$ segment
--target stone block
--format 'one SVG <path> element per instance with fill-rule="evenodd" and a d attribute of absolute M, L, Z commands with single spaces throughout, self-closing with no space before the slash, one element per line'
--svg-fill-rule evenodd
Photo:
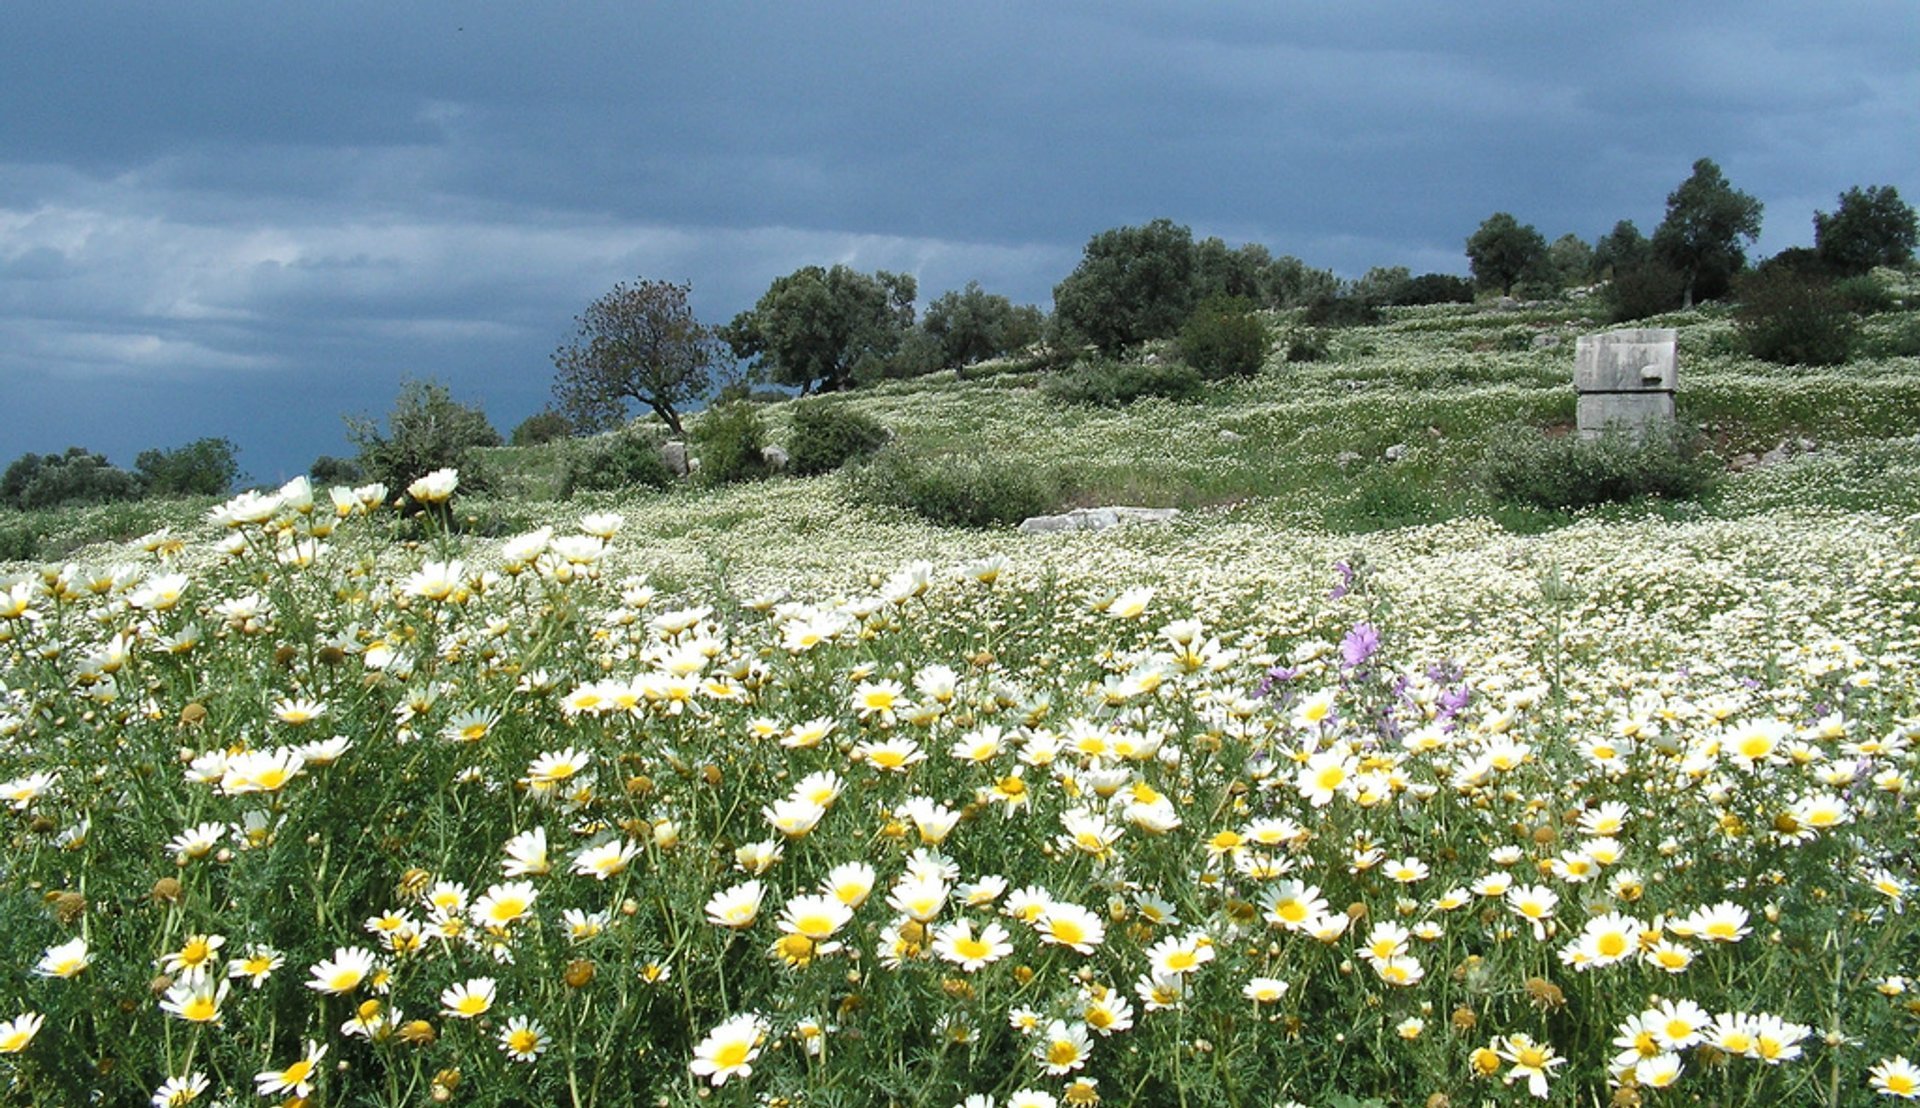
<path fill-rule="evenodd" d="M 1675 401 L 1673 393 L 1661 391 L 1642 393 L 1582 393 L 1577 398 L 1576 415 L 1579 434 L 1584 438 L 1596 438 L 1610 425 L 1636 435 L 1651 427 L 1666 427 L 1672 424 L 1675 414 Z"/>
<path fill-rule="evenodd" d="M 1580 336 L 1577 342 L 1574 381 L 1575 389 L 1581 393 L 1608 392 L 1673 391 L 1677 385 L 1676 330 L 1669 327 L 1619 330 Z"/>

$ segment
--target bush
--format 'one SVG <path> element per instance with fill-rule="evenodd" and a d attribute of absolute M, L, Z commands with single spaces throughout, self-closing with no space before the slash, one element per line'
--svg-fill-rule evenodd
<path fill-rule="evenodd" d="M 710 485 L 760 479 L 770 475 L 771 469 L 763 454 L 768 441 L 765 423 L 757 408 L 749 402 L 734 401 L 709 408 L 693 428 L 692 439 L 700 464 L 699 475 L 702 482 Z"/>
<path fill-rule="evenodd" d="M 1327 360 L 1331 355 L 1330 335 L 1326 330 L 1318 328 L 1299 328 L 1288 331 L 1282 342 L 1285 361 L 1291 364 L 1309 363 Z"/>
<path fill-rule="evenodd" d="M 309 468 L 310 481 L 317 486 L 350 486 L 359 484 L 364 480 L 365 472 L 354 460 L 327 455 L 320 455 Z"/>
<path fill-rule="evenodd" d="M 792 420 L 787 445 L 789 471 L 801 477 L 834 471 L 853 460 L 873 454 L 889 440 L 888 432 L 876 419 L 842 404 L 823 400 L 803 400 L 795 403 L 791 411 Z"/>
<path fill-rule="evenodd" d="M 236 445 L 226 438 L 202 438 L 173 450 L 146 450 L 136 456 L 135 471 L 142 480 L 147 494 L 161 496 L 226 495 L 239 476 Z"/>
<path fill-rule="evenodd" d="M 1056 502 L 1052 485 L 1030 466 L 1004 459 L 984 461 L 974 454 L 917 457 L 895 445 L 880 451 L 865 463 L 847 470 L 843 492 L 851 502 L 877 507 L 905 509 L 935 523 L 950 526 L 980 528 L 1015 525 L 1026 518 L 1048 512 Z"/>
<path fill-rule="evenodd" d="M 1396 295 L 1395 304 L 1416 306 L 1455 303 L 1471 303 L 1474 298 L 1474 289 L 1471 281 L 1465 278 L 1439 273 L 1426 273 L 1412 278 L 1400 287 Z"/>
<path fill-rule="evenodd" d="M 1203 391 L 1204 384 L 1198 371 L 1186 364 L 1163 362 L 1122 362 L 1110 359 L 1097 358 L 1048 375 L 1042 385 L 1044 393 L 1055 401 L 1111 407 L 1123 406 L 1143 397 L 1159 397 L 1179 401 L 1193 398 Z"/>
<path fill-rule="evenodd" d="M 139 499 L 143 492 L 142 482 L 133 474 L 115 467 L 103 456 L 76 446 L 59 455 L 26 454 L 15 460 L 0 477 L 0 504 L 22 509 L 49 508 L 63 505 L 104 503 Z"/>
<path fill-rule="evenodd" d="M 1604 503 L 1651 497 L 1675 500 L 1695 499 L 1711 486 L 1716 467 L 1690 443 L 1676 434 L 1649 429 L 1642 436 L 1613 429 L 1591 440 L 1570 434 L 1554 438 L 1539 432 L 1502 436 L 1499 445 L 1489 452 L 1482 466 L 1487 489 L 1497 500 L 1552 511 L 1571 511 Z"/>
<path fill-rule="evenodd" d="M 1254 313 L 1251 301 L 1236 297 L 1211 297 L 1200 304 L 1182 329 L 1178 342 L 1180 356 L 1207 380 L 1251 377 L 1259 371 L 1268 353 L 1269 339 L 1265 323 Z"/>
<path fill-rule="evenodd" d="M 573 433 L 572 423 L 565 414 L 551 409 L 545 409 L 528 417 L 515 427 L 510 436 L 510 444 L 516 447 L 528 447 L 542 445 L 571 437 Z"/>
<path fill-rule="evenodd" d="M 1899 306 L 1899 301 L 1890 288 L 1871 274 L 1836 279 L 1831 286 L 1834 294 L 1848 311 L 1864 316 L 1896 310 Z"/>
<path fill-rule="evenodd" d="M 638 431 L 623 431 L 579 441 L 567 455 L 559 486 L 559 496 L 569 498 L 579 491 L 610 491 L 640 486 L 663 490 L 672 484 L 674 476 L 666 464 L 659 445 L 650 436 Z"/>
<path fill-rule="evenodd" d="M 1381 306 L 1361 296 L 1330 291 L 1322 291 L 1307 301 L 1301 316 L 1302 322 L 1310 326 L 1333 328 L 1371 325 L 1381 320 Z"/>
<path fill-rule="evenodd" d="M 1734 313 L 1736 326 L 1751 356 L 1779 364 L 1830 366 L 1844 363 L 1850 356 L 1858 323 L 1841 297 L 1828 282 L 1806 279 L 1787 270 L 1755 274 L 1739 284 L 1739 301 Z"/>
<path fill-rule="evenodd" d="M 1637 320 L 1677 310 L 1683 305 L 1685 291 L 1685 278 L 1681 273 L 1655 260 L 1648 259 L 1617 268 L 1608 291 L 1611 320 L 1616 323 Z"/>
<path fill-rule="evenodd" d="M 41 536 L 35 527 L 24 520 L 0 521 L 0 562 L 13 561 L 32 561 L 40 557 Z"/>
<path fill-rule="evenodd" d="M 403 489 L 422 476 L 443 468 L 458 469 L 462 492 L 483 491 L 490 483 L 475 454 L 476 449 L 503 445 L 501 439 L 481 409 L 461 404 L 453 400 L 446 386 L 434 381 L 408 381 L 403 385 L 383 435 L 370 418 L 348 418 L 348 436 L 360 451 L 358 460 L 368 477 L 393 489 Z"/>

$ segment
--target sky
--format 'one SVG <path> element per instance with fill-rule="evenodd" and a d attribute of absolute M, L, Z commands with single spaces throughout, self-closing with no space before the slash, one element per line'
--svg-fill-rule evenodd
<path fill-rule="evenodd" d="M 0 79 L 0 460 L 82 444 L 128 466 L 140 450 L 230 438 L 249 479 L 273 484 L 304 471 L 318 454 L 350 454 L 343 416 L 384 417 L 405 379 L 437 379 L 506 432 L 550 401 L 553 351 L 571 337 L 574 315 L 619 280 L 689 281 L 697 314 L 716 325 L 749 307 L 775 278 L 812 263 L 913 272 L 924 303 L 968 282 L 1044 308 L 1095 232 L 1161 218 L 1355 277 L 1376 265 L 1465 274 L 1464 240 L 1492 212 L 1591 241 L 1625 218 L 1651 233 L 1671 192 L 1704 156 L 1766 207 L 1755 258 L 1812 241 L 1812 217 L 1852 186 L 1891 185 L 1920 203 L 1920 5 L 1911 0 L 1563 3 L 1030 0 L 792 4 L 391 0 L 288 3 L 69 1 L 9 6 Z"/>

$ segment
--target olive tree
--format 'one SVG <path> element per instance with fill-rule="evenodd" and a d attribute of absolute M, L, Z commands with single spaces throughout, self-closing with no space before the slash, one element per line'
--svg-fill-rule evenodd
<path fill-rule="evenodd" d="M 708 391 L 725 347 L 713 330 L 697 320 L 687 301 L 691 285 L 640 279 L 632 283 L 618 283 L 577 317 L 574 337 L 554 353 L 556 403 L 573 427 L 583 430 L 607 429 L 624 421 L 630 403 L 638 403 L 656 413 L 674 434 L 683 434 L 681 410 Z"/>

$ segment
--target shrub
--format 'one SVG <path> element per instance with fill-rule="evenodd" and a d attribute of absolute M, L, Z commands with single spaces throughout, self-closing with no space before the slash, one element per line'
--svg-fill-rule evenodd
<path fill-rule="evenodd" d="M 845 471 L 844 495 L 854 503 L 878 507 L 904 509 L 941 525 L 980 528 L 1015 525 L 1026 518 L 1048 512 L 1056 499 L 1051 483 L 1029 465 L 1004 459 L 984 460 L 975 455 L 951 454 L 919 457 L 898 446 L 886 447 L 865 463 Z"/>
<path fill-rule="evenodd" d="M 1840 279 L 1833 282 L 1831 287 L 1834 294 L 1848 311 L 1861 315 L 1869 315 L 1896 310 L 1899 306 L 1899 301 L 1890 288 L 1870 273 Z"/>
<path fill-rule="evenodd" d="M 1203 390 L 1203 381 L 1198 371 L 1185 364 L 1153 361 L 1127 362 L 1097 358 L 1051 374 L 1043 382 L 1043 391 L 1055 401 L 1111 407 L 1123 406 L 1143 397 L 1160 397 L 1177 401 L 1193 398 Z"/>
<path fill-rule="evenodd" d="M 1741 282 L 1734 321 L 1751 356 L 1779 364 L 1829 366 L 1843 363 L 1849 358 L 1858 323 L 1841 297 L 1828 282 L 1806 279 L 1785 270 L 1755 274 Z"/>
<path fill-rule="evenodd" d="M 1639 435 L 1613 429 L 1594 439 L 1570 434 L 1555 438 L 1539 432 L 1502 436 L 1499 445 L 1489 452 L 1482 466 L 1487 489 L 1497 500 L 1552 511 L 1570 511 L 1604 503 L 1651 497 L 1677 500 L 1697 498 L 1710 487 L 1716 468 L 1710 459 L 1677 434 L 1650 429 Z"/>
<path fill-rule="evenodd" d="M 1475 297 L 1472 282 L 1465 278 L 1439 273 L 1427 273 L 1413 277 L 1398 289 L 1395 303 L 1402 305 L 1431 305 L 1453 303 L 1471 303 Z"/>
<path fill-rule="evenodd" d="M 766 425 L 758 409 L 750 402 L 734 401 L 710 407 L 692 430 L 692 439 L 700 463 L 699 477 L 709 485 L 761 479 L 772 473 L 763 453 L 767 443 Z"/>
<path fill-rule="evenodd" d="M 40 535 L 37 529 L 24 519 L 0 522 L 0 562 L 13 561 L 32 561 L 40 557 Z"/>
<path fill-rule="evenodd" d="M 1266 326 L 1254 312 L 1252 303 L 1242 297 L 1210 297 L 1200 304 L 1181 331 L 1178 346 L 1181 357 L 1207 380 L 1250 377 L 1257 373 L 1266 358 L 1269 342 Z"/>
<path fill-rule="evenodd" d="M 838 403 L 821 400 L 803 400 L 795 403 L 791 411 L 792 420 L 787 445 L 789 471 L 800 476 L 816 475 L 838 469 L 850 461 L 869 455 L 880 449 L 889 439 L 887 429 L 871 416 Z"/>
<path fill-rule="evenodd" d="M 1681 273 L 1655 260 L 1647 259 L 1617 268 L 1608 291 L 1612 322 L 1627 322 L 1678 310 L 1682 305 L 1685 293 L 1685 278 Z"/>
<path fill-rule="evenodd" d="M 510 444 L 516 447 L 528 447 L 542 445 L 570 437 L 573 433 L 572 423 L 565 414 L 551 409 L 545 409 L 528 417 L 515 427 L 510 436 Z"/>
<path fill-rule="evenodd" d="M 226 495 L 239 476 L 236 445 L 226 438 L 202 438 L 173 450 L 146 450 L 136 456 L 135 471 L 140 477 L 148 494 L 161 496 Z"/>
<path fill-rule="evenodd" d="M 579 491 L 609 491 L 639 486 L 663 490 L 672 484 L 674 475 L 666 464 L 659 445 L 643 432 L 629 430 L 582 440 L 568 453 L 559 486 L 559 496 L 569 498 Z"/>
<path fill-rule="evenodd" d="M 368 477 L 398 491 L 419 478 L 442 468 L 458 469 L 462 492 L 481 491 L 490 483 L 475 454 L 476 449 L 503 445 L 501 439 L 481 409 L 461 404 L 452 398 L 446 386 L 434 381 L 408 381 L 403 385 L 383 435 L 371 419 L 348 417 L 348 437 L 359 449 L 358 460 Z"/>
<path fill-rule="evenodd" d="M 1326 330 L 1319 328 L 1299 328 L 1288 331 L 1282 342 L 1285 361 L 1293 364 L 1317 362 L 1327 360 L 1331 355 L 1330 335 Z"/>
<path fill-rule="evenodd" d="M 320 455 L 309 468 L 309 479 L 317 486 L 351 486 L 362 482 L 366 473 L 354 460 L 327 455 Z"/>
<path fill-rule="evenodd" d="M 0 504 L 22 509 L 44 508 L 75 504 L 90 504 L 139 499 L 143 491 L 141 480 L 133 474 L 115 467 L 103 456 L 76 446 L 59 455 L 26 454 L 15 460 L 0 477 Z"/>
<path fill-rule="evenodd" d="M 1323 290 L 1306 301 L 1301 320 L 1309 326 L 1331 328 L 1373 325 L 1381 320 L 1380 305 L 1357 295 Z"/>

